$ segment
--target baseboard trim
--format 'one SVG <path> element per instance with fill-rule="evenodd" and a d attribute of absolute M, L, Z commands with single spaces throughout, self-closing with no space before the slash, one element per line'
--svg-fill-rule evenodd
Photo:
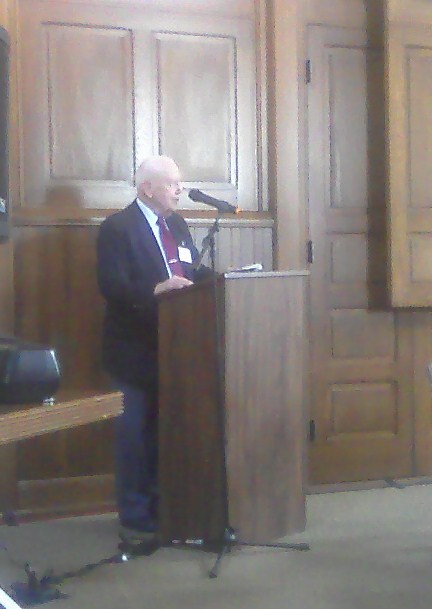
<path fill-rule="evenodd" d="M 68 515 L 87 513 L 97 513 L 115 510 L 114 489 L 114 476 L 110 474 L 97 475 L 25 481 L 18 482 L 18 507 L 15 513 L 21 517 L 32 517 Z"/>
<path fill-rule="evenodd" d="M 407 486 L 424 485 L 432 484 L 432 478 L 427 476 L 423 476 L 419 477 L 401 478 L 393 479 L 389 478 L 387 479 L 367 481 L 347 482 L 328 484 L 323 484 L 311 485 L 307 487 L 306 492 L 307 495 L 321 494 L 328 493 L 378 489 L 394 487 L 395 488 L 402 488 Z"/>

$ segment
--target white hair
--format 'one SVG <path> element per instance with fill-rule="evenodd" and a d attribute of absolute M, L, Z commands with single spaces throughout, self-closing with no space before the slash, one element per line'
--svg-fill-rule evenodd
<path fill-rule="evenodd" d="M 146 158 L 139 166 L 135 174 L 135 183 L 137 188 L 143 183 L 148 181 L 150 182 L 158 178 L 164 177 L 169 170 L 174 169 L 178 170 L 177 165 L 173 159 L 167 156 L 161 155 L 157 155 Z"/>

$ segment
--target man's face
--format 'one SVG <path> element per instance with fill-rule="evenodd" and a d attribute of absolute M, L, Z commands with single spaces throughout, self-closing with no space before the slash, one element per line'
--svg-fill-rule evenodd
<path fill-rule="evenodd" d="M 180 183 L 180 173 L 178 168 L 174 163 L 164 168 L 163 172 L 153 178 L 148 182 L 142 185 L 143 192 L 146 196 L 148 205 L 159 215 L 163 215 L 168 216 L 177 208 L 179 197 L 182 191 L 182 187 Z"/>

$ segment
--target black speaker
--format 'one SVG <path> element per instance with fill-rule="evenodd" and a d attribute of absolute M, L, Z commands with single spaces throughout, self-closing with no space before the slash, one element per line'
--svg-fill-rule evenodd
<path fill-rule="evenodd" d="M 53 398 L 59 387 L 60 381 L 60 370 L 56 355 L 53 349 L 25 342 L 15 338 L 0 337 L 0 404 L 20 404 L 41 402 Z"/>
<path fill-rule="evenodd" d="M 9 173 L 8 169 L 9 159 L 8 131 L 9 103 L 9 52 L 10 46 L 8 33 L 4 28 L 0 27 L 0 239 L 5 240 L 9 235 Z"/>

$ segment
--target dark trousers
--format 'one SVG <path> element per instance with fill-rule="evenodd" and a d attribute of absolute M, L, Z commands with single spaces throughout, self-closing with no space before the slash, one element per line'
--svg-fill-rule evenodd
<path fill-rule="evenodd" d="M 115 420 L 115 456 L 117 505 L 121 523 L 138 528 L 145 527 L 147 523 L 154 522 L 156 518 L 157 460 L 157 400 L 155 392 L 145 390 L 116 380 L 115 387 L 124 394 L 124 412 Z"/>

